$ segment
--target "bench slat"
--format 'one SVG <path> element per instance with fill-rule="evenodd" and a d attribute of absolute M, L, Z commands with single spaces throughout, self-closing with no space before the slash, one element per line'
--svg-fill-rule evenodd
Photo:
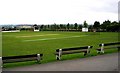
<path fill-rule="evenodd" d="M 104 46 L 116 45 L 119 45 L 120 43 L 120 42 L 115 42 L 113 43 L 105 43 Z M 102 44 L 98 45 L 101 46 L 102 46 Z"/>
<path fill-rule="evenodd" d="M 88 46 L 84 46 L 86 47 L 81 47 L 69 48 L 63 48 L 62 51 L 66 51 L 77 50 L 88 49 Z M 56 52 L 59 52 L 59 49 L 57 49 Z M 90 46 L 91 49 L 93 46 Z"/>
<path fill-rule="evenodd" d="M 76 51 L 64 51 L 63 50 L 62 55 L 69 54 L 78 53 L 83 52 L 87 52 L 87 50 L 78 50 Z M 56 52 L 55 55 L 58 55 L 59 53 L 60 52 Z"/>
<path fill-rule="evenodd" d="M 28 55 L 16 56 L 12 56 L 2 57 L 3 60 L 8 59 L 12 59 L 10 58 L 14 59 L 25 58 L 33 57 L 37 57 L 37 54 L 32 54 L 34 55 Z"/>
<path fill-rule="evenodd" d="M 15 56 L 2 57 L 3 64 L 4 63 L 10 63 L 17 62 L 30 61 L 37 60 L 38 61 L 42 59 L 43 54 L 33 54 L 31 55 L 27 55 Z"/>
<path fill-rule="evenodd" d="M 8 63 L 19 62 L 30 61 L 37 60 L 37 58 L 35 57 L 31 57 L 33 58 L 25 58 L 15 59 L 3 60 L 3 63 Z"/>

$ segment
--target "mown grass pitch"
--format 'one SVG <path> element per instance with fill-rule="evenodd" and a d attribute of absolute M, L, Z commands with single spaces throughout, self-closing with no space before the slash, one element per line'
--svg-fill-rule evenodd
<path fill-rule="evenodd" d="M 20 32 L 6 33 L 2 33 L 2 55 L 4 56 L 8 56 L 23 55 L 39 53 L 43 53 L 44 55 L 42 63 L 44 63 L 52 61 L 56 61 L 55 56 L 54 54 L 56 49 L 64 48 L 75 47 L 89 46 L 88 45 L 94 46 L 92 50 L 91 48 L 91 54 L 93 55 L 97 54 L 95 49 L 99 47 L 97 46 L 101 43 L 116 42 L 118 41 L 118 33 L 108 32 L 93 32 L 66 32 L 50 31 L 44 31 L 40 32 Z M 83 54 L 81 54 L 77 53 L 79 54 L 66 55 L 62 57 L 62 60 L 69 59 L 78 58 L 83 57 Z M 36 64 L 33 62 L 26 62 L 28 63 L 20 64 L 22 63 L 6 64 L 6 66 L 20 65 L 29 64 Z M 109 50 L 105 52 L 109 52 L 118 51 L 113 49 L 114 50 Z"/>

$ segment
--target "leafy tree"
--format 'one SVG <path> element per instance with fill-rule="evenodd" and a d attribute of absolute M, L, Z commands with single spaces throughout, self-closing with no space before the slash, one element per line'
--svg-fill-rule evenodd
<path fill-rule="evenodd" d="M 34 29 L 39 29 L 38 25 L 36 24 L 33 25 Z"/>
<path fill-rule="evenodd" d="M 108 26 L 112 25 L 111 24 L 111 21 L 107 20 L 106 22 L 105 20 L 101 26 L 102 29 L 106 30 Z"/>
<path fill-rule="evenodd" d="M 107 26 L 107 31 L 110 31 L 115 32 L 120 30 L 120 26 L 118 22 L 115 21 L 110 24 L 112 25 Z"/>
<path fill-rule="evenodd" d="M 63 26 L 64 31 L 65 29 L 66 31 L 66 27 L 67 28 L 65 24 Z"/>
<path fill-rule="evenodd" d="M 43 30 L 44 26 L 45 25 L 41 25 L 40 28 L 40 30 Z"/>
<path fill-rule="evenodd" d="M 74 25 L 72 23 L 70 26 L 71 31 L 73 28 L 74 30 Z"/>
<path fill-rule="evenodd" d="M 108 20 L 106 22 L 105 20 L 101 26 L 102 29 L 106 31 L 115 32 L 116 32 L 120 31 L 120 22 L 118 22 L 114 21 L 112 22 Z"/>
<path fill-rule="evenodd" d="M 56 23 L 54 23 L 53 28 L 55 31 L 57 28 L 57 27 Z"/>
<path fill-rule="evenodd" d="M 88 25 L 86 21 L 84 21 L 83 25 L 86 29 L 88 26 Z"/>
<path fill-rule="evenodd" d="M 2 27 L 2 31 L 6 30 L 5 29 L 5 27 Z"/>
<path fill-rule="evenodd" d="M 67 29 L 69 30 L 70 26 L 69 22 L 67 25 Z"/>
<path fill-rule="evenodd" d="M 51 30 L 50 25 L 48 23 L 47 28 L 49 30 Z"/>
<path fill-rule="evenodd" d="M 88 29 L 91 31 L 93 31 L 93 25 L 90 25 Z"/>
<path fill-rule="evenodd" d="M 79 25 L 78 28 L 80 31 L 82 29 L 82 25 Z"/>
<path fill-rule="evenodd" d="M 100 22 L 99 21 L 95 21 L 93 27 L 95 29 L 98 31 L 100 28 Z"/>
<path fill-rule="evenodd" d="M 76 29 L 77 31 L 78 25 L 76 22 L 74 25 L 74 29 Z"/>
<path fill-rule="evenodd" d="M 63 24 L 60 24 L 60 29 L 63 29 Z"/>

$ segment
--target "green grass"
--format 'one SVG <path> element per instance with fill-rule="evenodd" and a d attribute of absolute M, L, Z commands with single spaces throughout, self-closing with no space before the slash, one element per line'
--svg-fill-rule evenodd
<path fill-rule="evenodd" d="M 0 31 L 0 58 L 2 55 L 2 33 Z"/>
<path fill-rule="evenodd" d="M 89 32 L 60 32 L 56 31 L 52 32 L 53 31 L 46 32 L 48 31 L 43 31 L 41 32 L 20 32 L 6 33 L 2 33 L 2 55 L 5 56 L 10 56 L 23 55 L 39 53 L 43 53 L 44 55 L 42 62 L 42 63 L 53 62 L 51 61 L 56 61 L 55 56 L 54 54 L 56 49 L 64 48 L 75 47 L 86 46 L 90 45 L 94 46 L 91 50 L 91 56 L 93 56 L 97 55 L 96 50 L 94 49 L 98 48 L 98 44 L 103 43 L 113 42 L 117 42 L 118 40 L 118 33 L 108 32 L 100 32 L 102 33 L 96 32 L 95 33 Z M 4 67 L 10 67 L 23 66 L 35 64 L 37 63 L 34 61 L 30 61 L 32 62 L 27 62 L 13 63 L 9 64 L 9 63 L 4 65 Z M 62 60 L 65 60 L 79 58 L 84 58 L 83 54 L 81 53 L 77 53 L 79 54 L 74 54 L 66 55 L 62 56 Z M 107 50 L 104 52 L 108 53 L 117 52 L 116 48 L 111 50 Z"/>

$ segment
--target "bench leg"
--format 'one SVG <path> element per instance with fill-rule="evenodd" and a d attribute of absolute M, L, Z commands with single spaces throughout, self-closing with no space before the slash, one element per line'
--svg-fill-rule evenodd
<path fill-rule="evenodd" d="M 118 51 L 120 51 L 120 46 L 116 48 L 118 48 Z"/>
<path fill-rule="evenodd" d="M 60 60 L 60 56 L 58 55 L 56 55 L 56 60 Z"/>
<path fill-rule="evenodd" d="M 97 54 L 100 54 L 101 53 L 101 49 L 97 49 Z"/>
<path fill-rule="evenodd" d="M 41 54 L 37 54 L 37 63 L 42 63 L 40 62 L 42 58 L 40 55 Z"/>
<path fill-rule="evenodd" d="M 102 48 L 100 52 L 104 54 L 104 48 L 103 50 Z"/>
<path fill-rule="evenodd" d="M 84 51 L 84 56 L 88 55 L 87 54 L 87 50 L 85 53 Z"/>
<path fill-rule="evenodd" d="M 97 50 L 97 54 L 99 54 L 103 53 L 104 55 L 104 50 Z"/>
<path fill-rule="evenodd" d="M 90 51 L 88 52 L 84 52 L 84 56 L 89 55 L 90 55 Z"/>
<path fill-rule="evenodd" d="M 1 64 L 1 68 L 3 68 L 3 64 Z"/>
<path fill-rule="evenodd" d="M 59 49 L 59 53 L 56 55 L 56 59 L 59 60 L 61 59 L 62 51 L 62 49 Z"/>
<path fill-rule="evenodd" d="M 59 60 L 58 55 L 56 55 L 56 60 Z"/>
<path fill-rule="evenodd" d="M 90 56 L 90 50 L 87 54 Z"/>
<path fill-rule="evenodd" d="M 100 54 L 100 51 L 97 50 L 97 54 Z"/>
<path fill-rule="evenodd" d="M 104 53 L 104 44 L 102 44 L 101 49 L 101 53 Z"/>
<path fill-rule="evenodd" d="M 104 54 L 104 51 L 101 52 Z"/>
<path fill-rule="evenodd" d="M 87 53 L 89 56 L 90 54 L 90 47 L 92 46 L 88 46 Z"/>
<path fill-rule="evenodd" d="M 40 60 L 39 62 L 37 58 L 36 63 L 40 64 L 38 63 L 40 63 Z"/>

